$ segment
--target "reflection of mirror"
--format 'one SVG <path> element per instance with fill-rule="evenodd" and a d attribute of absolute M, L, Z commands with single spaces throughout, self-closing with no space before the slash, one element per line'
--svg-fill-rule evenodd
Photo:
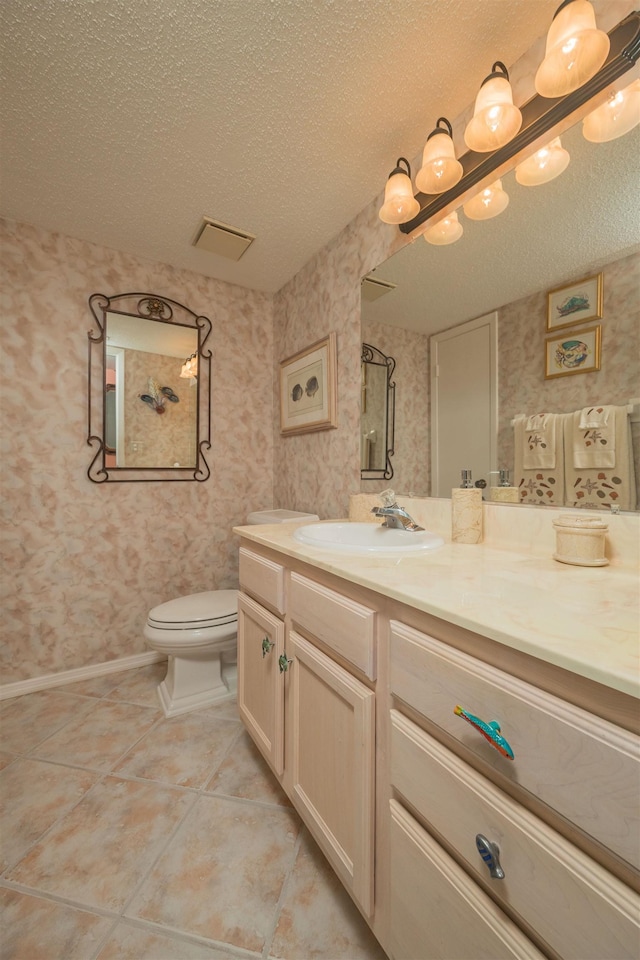
<path fill-rule="evenodd" d="M 497 310 L 498 314 L 498 443 L 497 466 L 513 468 L 513 417 L 542 411 L 569 412 L 593 403 L 622 404 L 639 395 L 640 194 L 637 182 L 637 158 L 640 146 L 639 128 L 620 139 L 602 144 L 589 143 L 582 137 L 581 124 L 561 137 L 572 159 L 564 174 L 545 185 L 528 188 L 516 184 L 513 172 L 503 176 L 503 186 L 511 199 L 508 208 L 497 218 L 476 223 L 459 214 L 465 231 L 461 240 L 451 246 L 433 247 L 419 237 L 376 270 L 373 277 L 396 286 L 374 302 L 362 302 L 362 338 L 393 354 L 398 363 L 397 390 L 421 391 L 420 411 L 407 418 L 397 406 L 394 468 L 396 489 L 422 496 L 431 496 L 430 473 L 429 336 Z M 545 338 L 553 335 L 546 329 L 547 291 L 600 272 L 604 273 L 604 314 L 602 320 L 602 370 L 545 381 L 544 370 Z M 412 456 L 402 461 L 399 455 L 403 434 L 412 432 Z M 636 482 L 640 476 L 638 423 L 633 423 Z M 405 357 L 423 357 L 421 364 L 405 367 Z"/>
<path fill-rule="evenodd" d="M 363 343 L 361 361 L 362 386 L 361 429 L 361 479 L 391 479 L 394 474 L 390 459 L 394 452 L 395 396 L 395 384 L 391 379 L 395 366 L 395 360 L 368 343 Z"/>
<path fill-rule="evenodd" d="M 127 294 L 109 298 L 96 294 L 89 299 L 98 327 L 98 334 L 89 333 L 90 346 L 102 344 L 100 365 L 97 357 L 90 358 L 89 442 L 99 447 L 89 470 L 89 476 L 94 482 L 161 479 L 207 479 L 209 471 L 202 451 L 209 446 L 210 351 L 202 350 L 211 328 L 208 318 L 198 317 L 181 304 L 151 295 Z M 102 408 L 102 431 L 99 435 L 91 423 L 93 402 L 93 411 Z M 91 378 L 93 365 L 97 368 L 92 391 Z M 98 383 L 103 397 L 98 394 Z"/>

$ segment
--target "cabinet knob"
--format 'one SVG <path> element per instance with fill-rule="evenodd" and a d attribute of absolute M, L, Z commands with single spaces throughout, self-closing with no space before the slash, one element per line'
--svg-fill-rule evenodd
<path fill-rule="evenodd" d="M 262 657 L 264 658 L 271 650 L 275 645 L 275 643 L 269 640 L 268 636 L 265 636 L 262 641 L 261 648 L 262 646 Z"/>
<path fill-rule="evenodd" d="M 289 667 L 293 660 L 286 657 L 286 653 L 281 655 L 278 659 L 278 664 L 280 672 L 283 673 L 287 671 Z"/>
<path fill-rule="evenodd" d="M 491 842 L 481 833 L 476 836 L 476 846 L 483 860 L 486 864 L 493 879 L 505 879 L 505 874 L 499 860 L 499 849 L 497 845 Z"/>
<path fill-rule="evenodd" d="M 500 734 L 500 726 L 498 722 L 494 720 L 486 722 L 471 714 L 457 704 L 454 708 L 454 713 L 467 721 L 493 745 L 501 754 L 509 759 L 514 760 L 514 754 L 509 742 Z"/>

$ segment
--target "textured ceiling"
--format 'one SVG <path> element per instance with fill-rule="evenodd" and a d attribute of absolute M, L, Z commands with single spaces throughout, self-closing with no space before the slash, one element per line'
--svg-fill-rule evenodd
<path fill-rule="evenodd" d="M 260 290 L 275 292 L 377 195 L 398 155 L 415 157 L 438 116 L 456 117 L 472 100 L 495 58 L 513 64 L 547 28 L 558 0 L 4 0 L 0 5 L 3 83 L 2 215 Z M 190 247 L 202 214 L 223 221 L 258 237 L 237 264 Z"/>

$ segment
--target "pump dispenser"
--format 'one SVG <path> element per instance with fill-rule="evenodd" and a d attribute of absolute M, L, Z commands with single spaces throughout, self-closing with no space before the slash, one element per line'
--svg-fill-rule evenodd
<path fill-rule="evenodd" d="M 502 468 L 498 472 L 498 482 L 497 486 L 491 485 L 489 495 L 490 500 L 494 502 L 511 503 L 519 503 L 519 498 L 518 489 L 510 484 L 510 470 Z"/>
<path fill-rule="evenodd" d="M 463 469 L 461 473 L 461 487 L 452 489 L 452 542 L 474 544 L 482 541 L 483 531 L 483 520 L 482 490 L 474 486 L 471 469 Z"/>

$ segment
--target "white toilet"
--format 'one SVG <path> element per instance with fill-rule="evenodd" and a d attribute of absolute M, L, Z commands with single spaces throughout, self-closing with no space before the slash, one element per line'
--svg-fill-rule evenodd
<path fill-rule="evenodd" d="M 167 675 L 158 688 L 158 694 L 165 716 L 172 717 L 235 697 L 237 685 L 237 590 L 213 590 L 194 594 L 170 600 L 155 607 L 149 612 L 143 633 L 149 647 L 168 656 Z M 283 510 L 253 512 L 247 519 L 250 524 L 279 523 L 304 520 L 311 522 L 319 518 L 314 515 Z"/>

